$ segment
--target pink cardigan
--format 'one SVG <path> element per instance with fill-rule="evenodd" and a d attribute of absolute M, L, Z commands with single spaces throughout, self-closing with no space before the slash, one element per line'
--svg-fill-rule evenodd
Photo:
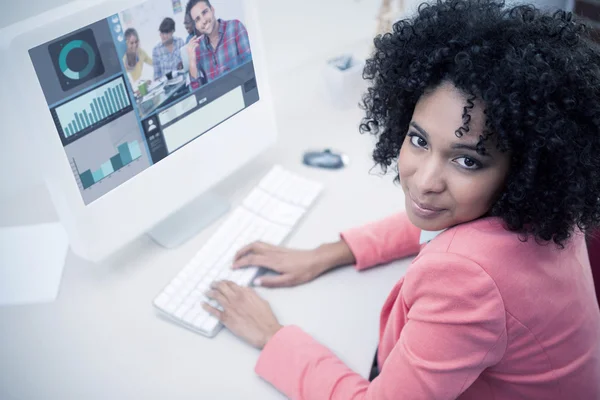
<path fill-rule="evenodd" d="M 498 218 L 485 218 L 446 230 L 419 250 L 419 230 L 411 224 L 404 213 L 342 234 L 357 259 L 356 269 L 360 270 L 419 252 L 404 277 L 395 286 L 381 311 L 378 362 L 382 372 L 372 383 L 350 370 L 334 354 L 296 326 L 285 326 L 270 340 L 262 351 L 255 369 L 256 373 L 292 399 L 374 399 L 378 400 L 431 399 L 600 399 L 600 317 L 583 235 L 578 232 L 562 251 L 552 245 L 542 246 L 531 240 L 522 243 L 516 234 L 505 230 Z"/>

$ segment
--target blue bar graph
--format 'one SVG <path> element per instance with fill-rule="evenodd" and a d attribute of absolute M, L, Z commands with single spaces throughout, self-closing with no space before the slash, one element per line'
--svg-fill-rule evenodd
<path fill-rule="evenodd" d="M 82 123 L 81 123 L 79 118 L 79 114 L 75 113 L 74 116 L 75 118 L 73 122 L 75 122 L 77 127 L 77 131 L 79 131 L 83 129 L 83 127 Z"/>
<path fill-rule="evenodd" d="M 109 111 L 108 104 L 105 97 L 102 97 L 100 100 L 102 101 L 103 109 L 105 116 L 105 118 L 112 113 Z"/>
<path fill-rule="evenodd" d="M 114 99 L 114 101 L 118 108 L 122 108 L 122 106 L 121 102 L 116 93 L 115 87 L 111 89 L 111 94 Z"/>
<path fill-rule="evenodd" d="M 118 150 L 123 164 L 125 165 L 131 162 L 132 160 L 131 154 L 127 143 L 124 143 L 118 147 Z"/>
<path fill-rule="evenodd" d="M 103 98 L 102 99 L 108 114 L 109 115 L 114 113 L 110 99 L 108 90 L 106 91 Z"/>
<path fill-rule="evenodd" d="M 115 103 L 114 99 L 112 95 L 112 90 L 108 90 L 108 98 L 110 101 L 110 105 L 112 109 L 113 110 L 117 110 L 118 108 Z M 115 111 L 114 111 L 112 112 L 117 112 Z"/>
<path fill-rule="evenodd" d="M 117 87 L 117 92 L 122 103 L 125 104 L 126 104 L 126 99 L 124 95 L 123 97 L 123 92 L 121 87 L 119 87 L 118 89 Z"/>
<path fill-rule="evenodd" d="M 92 115 L 92 116 L 94 123 L 95 123 L 99 121 L 99 117 L 98 116 L 95 108 L 95 104 L 93 102 L 91 105 Z"/>
<path fill-rule="evenodd" d="M 119 108 L 122 108 L 123 106 L 120 99 L 117 94 L 117 90 L 114 88 L 112 88 L 111 91 L 115 100 L 116 103 Z"/>
<path fill-rule="evenodd" d="M 141 153 L 140 148 L 136 140 L 136 142 L 132 142 L 128 143 L 128 145 L 132 160 L 134 160 L 140 157 L 141 155 Z"/>
<path fill-rule="evenodd" d="M 109 175 L 114 172 L 113 165 L 112 167 L 112 163 L 110 160 L 101 165 L 100 171 L 101 170 L 104 177 L 108 176 Z"/>
<path fill-rule="evenodd" d="M 97 121 L 101 120 L 103 118 L 101 115 L 100 110 L 98 104 L 98 99 L 96 98 L 94 98 L 93 103 L 93 109 L 96 114 L 97 118 Z"/>
<path fill-rule="evenodd" d="M 100 169 L 93 172 L 92 171 L 92 176 L 94 180 L 95 184 L 96 183 L 102 180 L 104 177 L 101 169 Z"/>
<path fill-rule="evenodd" d="M 56 113 L 62 127 L 64 137 L 68 138 L 77 134 L 85 129 L 90 128 L 124 109 L 130 107 L 131 103 L 124 84 L 123 77 L 119 77 L 98 87 L 87 93 L 56 108 Z"/>
<path fill-rule="evenodd" d="M 118 146 L 118 153 L 110 158 L 101 165 L 99 169 L 93 171 L 89 169 L 79 174 L 79 176 L 84 189 L 86 189 L 97 183 L 141 157 L 141 149 L 138 141 L 133 141 L 131 142 L 125 142 Z"/>

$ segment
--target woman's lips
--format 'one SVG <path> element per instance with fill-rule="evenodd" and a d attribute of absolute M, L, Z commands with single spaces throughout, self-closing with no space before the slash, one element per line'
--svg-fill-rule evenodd
<path fill-rule="evenodd" d="M 436 217 L 444 211 L 446 210 L 425 204 L 416 202 L 411 196 L 411 203 L 414 213 L 421 217 L 426 218 L 432 218 Z"/>

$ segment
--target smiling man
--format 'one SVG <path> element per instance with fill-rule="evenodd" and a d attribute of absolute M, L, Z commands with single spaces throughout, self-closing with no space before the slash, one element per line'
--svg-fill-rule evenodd
<path fill-rule="evenodd" d="M 188 54 L 190 62 L 190 76 L 196 80 L 204 71 L 208 82 L 216 79 L 226 73 L 251 59 L 251 53 L 247 30 L 240 20 L 231 20 L 225 21 L 216 17 L 214 8 L 208 0 L 190 0 L 186 7 L 186 13 L 191 16 L 197 34 L 188 44 Z"/>

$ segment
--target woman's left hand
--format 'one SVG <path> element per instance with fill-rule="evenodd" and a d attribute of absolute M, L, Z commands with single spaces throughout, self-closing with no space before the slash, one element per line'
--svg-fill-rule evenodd
<path fill-rule="evenodd" d="M 218 319 L 233 333 L 255 347 L 262 349 L 272 336 L 282 327 L 277 320 L 267 302 L 259 296 L 252 288 L 240 286 L 230 281 L 222 281 L 211 284 L 211 290 L 206 293 L 209 298 L 216 300 L 223 309 L 222 312 L 206 303 L 203 304 L 203 308 Z"/>

